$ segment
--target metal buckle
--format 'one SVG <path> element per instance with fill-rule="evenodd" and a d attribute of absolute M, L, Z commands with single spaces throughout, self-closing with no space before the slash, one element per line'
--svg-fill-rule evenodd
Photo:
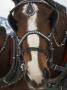
<path fill-rule="evenodd" d="M 24 71 L 25 67 L 24 63 L 22 63 L 20 67 L 21 67 L 22 71 Z"/>

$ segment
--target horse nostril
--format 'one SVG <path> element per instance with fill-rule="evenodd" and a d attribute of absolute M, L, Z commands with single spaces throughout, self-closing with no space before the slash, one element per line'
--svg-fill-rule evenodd
<path fill-rule="evenodd" d="M 43 74 L 46 79 L 50 78 L 49 77 L 49 73 L 47 69 L 46 68 L 43 70 Z"/>

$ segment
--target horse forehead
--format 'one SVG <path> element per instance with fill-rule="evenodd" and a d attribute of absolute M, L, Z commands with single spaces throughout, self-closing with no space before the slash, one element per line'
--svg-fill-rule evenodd
<path fill-rule="evenodd" d="M 22 13 L 26 15 L 26 11 L 28 7 L 28 4 L 25 4 L 22 8 Z M 38 6 L 37 5 L 33 3 L 32 6 L 35 12 L 38 12 Z"/>

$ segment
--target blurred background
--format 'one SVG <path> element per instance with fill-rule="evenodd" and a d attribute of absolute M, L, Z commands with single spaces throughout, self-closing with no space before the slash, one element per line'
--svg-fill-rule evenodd
<path fill-rule="evenodd" d="M 10 11 L 14 6 L 14 2 L 13 4 L 12 0 L 1 0 L 0 3 L 0 16 L 2 17 L 6 17 L 6 19 Z M 61 4 L 66 7 L 67 7 L 67 0 L 53 0 Z"/>
<path fill-rule="evenodd" d="M 10 11 L 14 6 L 14 2 L 13 4 L 12 0 L 0 0 L 0 16 L 2 17 L 6 17 L 6 19 Z"/>

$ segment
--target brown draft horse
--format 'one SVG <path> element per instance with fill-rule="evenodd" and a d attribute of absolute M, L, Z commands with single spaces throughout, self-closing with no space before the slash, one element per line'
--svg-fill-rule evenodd
<path fill-rule="evenodd" d="M 27 80 L 21 80 L 16 83 L 15 84 L 1 89 L 2 90 L 29 90 L 27 89 L 36 90 L 45 90 L 48 83 L 50 84 L 55 82 L 54 81 L 60 80 L 56 78 L 60 75 L 60 72 L 64 70 L 62 66 L 65 52 L 66 42 L 65 43 L 66 39 L 67 22 L 67 18 L 66 14 L 65 9 L 64 7 L 55 3 L 50 2 L 49 0 L 28 0 L 30 1 L 24 0 L 13 0 L 16 6 L 11 12 L 8 19 L 9 19 L 9 23 L 10 23 L 13 29 L 16 33 L 18 37 L 19 41 L 19 45 L 21 48 L 22 60 L 24 61 L 25 67 L 24 78 Z M 0 35 L 0 39 L 1 41 L 1 37 Z M 55 8 L 54 3 L 56 6 Z M 3 36 L 2 40 L 4 38 Z M 7 71 L 6 69 L 5 71 Z M 4 34 L 3 35 L 4 37 Z M 2 46 L 2 43 L 1 44 Z"/>

